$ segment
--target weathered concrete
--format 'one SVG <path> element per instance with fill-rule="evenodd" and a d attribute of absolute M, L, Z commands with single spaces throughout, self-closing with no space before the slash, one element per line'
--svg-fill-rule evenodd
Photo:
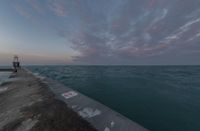
<path fill-rule="evenodd" d="M 18 72 L 11 76 L 10 80 L 0 85 L 0 131 L 98 131 L 92 127 L 91 124 L 86 121 L 82 118 L 76 113 L 68 107 L 67 107 L 66 103 L 55 98 L 55 96 L 50 90 L 46 84 L 45 84 L 39 79 L 23 70 L 19 70 Z"/>
<path fill-rule="evenodd" d="M 45 84 L 47 84 L 56 96 L 59 99 L 63 101 L 76 112 L 85 119 L 89 122 L 97 129 L 100 131 L 147 131 L 147 129 L 146 129 L 134 122 L 125 117 L 102 104 L 96 101 L 91 99 L 86 96 L 63 85 L 50 79 L 41 77 L 37 76 L 42 79 Z"/>

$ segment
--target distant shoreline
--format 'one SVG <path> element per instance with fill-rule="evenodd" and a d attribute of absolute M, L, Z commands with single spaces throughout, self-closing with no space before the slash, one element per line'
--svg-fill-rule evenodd
<path fill-rule="evenodd" d="M 34 66 L 131 66 L 135 67 L 142 66 L 140 67 L 151 66 L 156 66 L 154 67 L 162 66 L 160 67 L 169 66 L 181 66 L 179 67 L 186 66 L 200 66 L 200 64 L 181 64 L 183 65 L 179 64 L 168 64 L 170 65 L 166 64 L 167 65 L 161 64 L 162 65 L 156 64 L 149 64 L 147 65 L 143 64 L 139 65 L 141 64 L 136 65 L 138 64 L 132 65 L 127 65 L 129 64 L 125 65 L 127 64 L 123 65 L 107 65 L 101 64 L 103 65 L 99 64 L 100 65 L 96 64 L 97 65 L 93 64 L 87 64 L 83 65 L 85 64 L 81 65 L 83 64 L 77 65 L 79 64 L 75 65 L 77 64 L 24 64 L 25 67 Z M 5 68 L 12 67 L 9 65 L 0 65 L 0 68 L 4 67 Z"/>

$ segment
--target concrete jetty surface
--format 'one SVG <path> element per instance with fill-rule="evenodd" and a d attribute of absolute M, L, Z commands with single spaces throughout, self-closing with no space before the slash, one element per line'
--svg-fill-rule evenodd
<path fill-rule="evenodd" d="M 6 130 L 27 131 L 25 130 L 41 131 L 45 130 L 60 131 L 95 131 L 96 129 L 100 131 L 146 131 L 148 130 L 118 113 L 103 105 L 96 101 L 91 99 L 86 96 L 63 85 L 53 80 L 32 74 L 32 72 L 25 70 L 20 70 L 14 77 L 12 82 L 5 84 L 0 87 L 0 108 L 0 117 L 0 131 Z"/>
<path fill-rule="evenodd" d="M 16 73 L 11 75 L 11 77 L 9 81 L 0 85 L 0 131 L 98 131 L 93 128 L 90 124 L 80 117 L 79 115 L 69 108 L 67 106 L 65 103 L 59 100 L 55 99 L 55 95 L 49 90 L 48 86 L 43 83 L 40 79 L 29 73 L 23 70 L 20 70 Z"/>

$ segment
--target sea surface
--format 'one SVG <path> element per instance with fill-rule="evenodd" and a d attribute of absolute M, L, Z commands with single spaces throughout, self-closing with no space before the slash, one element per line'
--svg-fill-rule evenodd
<path fill-rule="evenodd" d="M 8 79 L 11 73 L 7 72 L 0 72 L 0 85 Z"/>
<path fill-rule="evenodd" d="M 71 88 L 76 90 L 102 103 L 152 131 L 200 131 L 200 66 L 30 66 L 29 69 L 36 73 L 51 78 L 60 82 Z"/>

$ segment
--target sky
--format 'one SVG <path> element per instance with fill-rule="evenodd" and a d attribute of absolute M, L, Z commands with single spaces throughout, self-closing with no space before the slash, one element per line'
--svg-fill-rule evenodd
<path fill-rule="evenodd" d="M 195 65 L 200 64 L 200 0 L 0 0 L 0 65 L 11 64 L 13 55 L 18 55 L 23 64 L 54 64 L 101 65 Z"/>

